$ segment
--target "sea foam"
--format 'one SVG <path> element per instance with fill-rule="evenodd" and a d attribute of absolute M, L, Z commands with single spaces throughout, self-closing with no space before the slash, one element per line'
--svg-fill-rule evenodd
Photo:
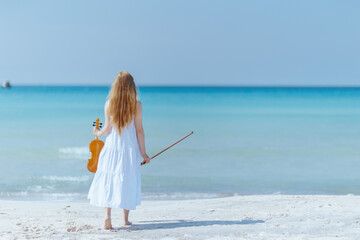
<path fill-rule="evenodd" d="M 90 158 L 90 154 L 89 149 L 88 147 L 66 147 L 62 148 L 59 148 L 60 157 L 69 158 L 81 159 L 85 159 Z"/>
<path fill-rule="evenodd" d="M 52 181 L 70 182 L 85 182 L 89 180 L 90 178 L 89 176 L 85 175 L 81 176 L 42 176 L 42 179 Z"/>

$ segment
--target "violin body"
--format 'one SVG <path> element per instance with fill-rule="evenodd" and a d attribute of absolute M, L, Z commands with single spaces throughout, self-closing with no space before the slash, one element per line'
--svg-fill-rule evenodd
<path fill-rule="evenodd" d="M 88 159 L 87 167 L 89 171 L 95 173 L 97 170 L 98 161 L 100 153 L 104 145 L 104 142 L 95 137 L 95 140 L 92 140 L 89 145 L 89 149 L 91 153 L 91 157 L 92 158 Z M 97 119 L 96 122 L 96 128 L 99 128 L 99 119 Z"/>
<path fill-rule="evenodd" d="M 104 145 L 104 142 L 98 139 L 94 139 L 96 140 L 91 141 L 89 145 L 89 147 L 91 154 L 91 158 L 88 160 L 87 167 L 89 171 L 95 173 L 97 170 L 98 161 L 100 153 Z"/>

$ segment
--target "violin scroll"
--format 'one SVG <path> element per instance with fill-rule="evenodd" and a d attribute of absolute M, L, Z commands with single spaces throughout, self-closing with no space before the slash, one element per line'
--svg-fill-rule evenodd
<path fill-rule="evenodd" d="M 102 127 L 102 123 L 99 122 L 99 118 L 98 117 L 94 123 L 93 121 L 93 126 L 97 126 L 95 127 L 101 129 Z"/>

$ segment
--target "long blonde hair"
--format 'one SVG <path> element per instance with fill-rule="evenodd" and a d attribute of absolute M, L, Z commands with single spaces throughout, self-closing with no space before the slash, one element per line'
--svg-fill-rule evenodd
<path fill-rule="evenodd" d="M 121 129 L 126 126 L 131 122 L 133 118 L 136 114 L 137 96 L 137 92 L 135 83 L 131 74 L 125 71 L 121 71 L 116 77 L 112 85 L 109 96 L 109 112 L 112 122 L 117 128 L 119 134 L 121 134 Z"/>

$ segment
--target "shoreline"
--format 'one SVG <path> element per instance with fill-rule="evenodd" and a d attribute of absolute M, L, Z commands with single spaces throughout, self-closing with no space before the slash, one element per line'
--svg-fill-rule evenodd
<path fill-rule="evenodd" d="M 360 194 L 349 193 L 345 194 L 327 193 L 319 193 L 315 194 L 311 193 L 284 193 L 280 192 L 272 193 L 264 193 L 250 194 L 244 193 L 244 194 L 232 192 L 214 192 L 208 193 L 190 192 L 173 192 L 171 193 L 142 193 L 141 201 L 173 201 L 196 200 L 204 200 L 224 198 L 238 197 L 265 196 L 328 196 L 360 196 Z M 26 197 L 23 195 L 10 195 L 0 194 L 0 201 L 5 201 L 12 202 L 10 201 L 23 202 L 54 202 L 77 203 L 89 203 L 89 199 L 87 199 L 87 193 L 82 194 L 76 193 L 51 193 L 45 196 L 41 195 L 31 195 Z"/>
<path fill-rule="evenodd" d="M 42 193 L 37 195 L 33 194 L 23 194 L 16 192 L 15 193 L 9 192 L 8 193 L 0 192 L 0 200 L 9 201 L 52 201 L 75 202 L 88 202 L 87 197 L 88 193 L 48 193 L 46 194 Z M 152 192 L 146 192 L 141 194 L 141 199 L 145 201 L 149 201 L 166 200 L 187 200 L 206 199 L 223 198 L 225 197 L 240 196 L 240 194 L 233 192 L 170 192 L 172 193 L 160 192 L 156 193 Z M 261 195 L 260 193 L 255 195 Z M 270 193 L 265 195 L 271 195 Z"/>
<path fill-rule="evenodd" d="M 121 227 L 122 209 L 113 209 L 112 222 L 115 231 L 107 231 L 102 229 L 103 225 L 104 212 L 103 208 L 92 206 L 85 202 L 47 201 L 22 201 L 0 200 L 0 239 L 25 239 L 29 238 L 46 239 L 97 239 L 101 238 L 110 239 L 316 239 L 355 239 L 360 238 L 360 209 L 357 207 L 360 201 L 360 196 L 350 195 L 258 195 L 236 196 L 221 198 L 182 200 L 143 200 L 141 206 L 130 212 L 130 220 L 134 225 L 130 227 Z"/>

